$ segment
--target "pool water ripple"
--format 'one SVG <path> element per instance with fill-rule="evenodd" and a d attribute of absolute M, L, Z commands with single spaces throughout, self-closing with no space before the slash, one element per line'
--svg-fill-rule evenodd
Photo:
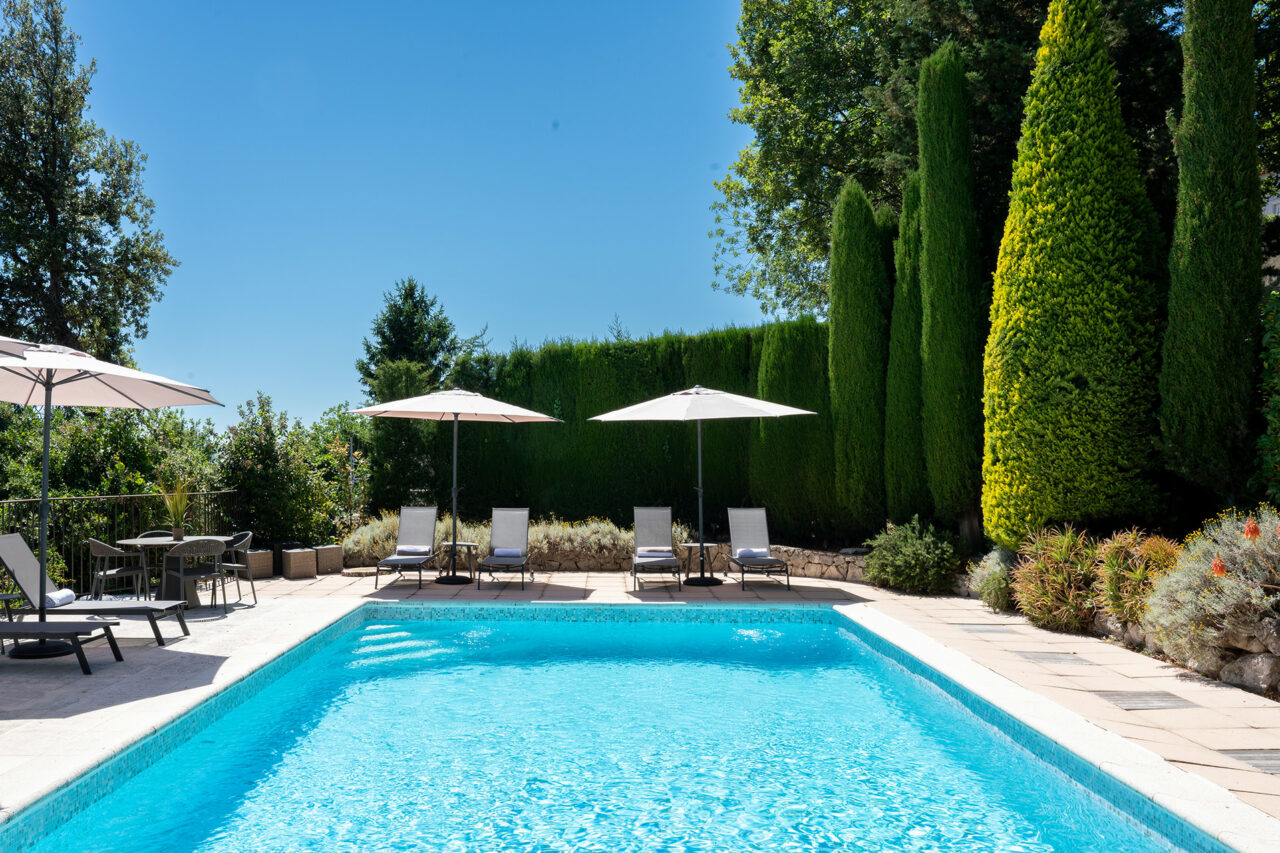
<path fill-rule="evenodd" d="M 731 623 L 526 622 L 363 623 L 64 825 L 38 851 L 288 851 L 641 851 L 901 850 L 906 851 L 1144 851 L 1173 849 L 979 720 L 939 690 L 887 660 L 834 624 L 735 625 Z"/>

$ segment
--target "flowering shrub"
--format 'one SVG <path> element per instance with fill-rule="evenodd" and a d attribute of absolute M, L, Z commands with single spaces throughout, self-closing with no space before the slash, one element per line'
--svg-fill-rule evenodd
<path fill-rule="evenodd" d="M 1170 572 L 1176 564 L 1179 548 L 1177 543 L 1164 537 L 1147 535 L 1136 528 L 1118 533 L 1099 544 L 1096 567 L 1097 579 L 1094 590 L 1097 604 L 1125 623 L 1140 623 L 1146 610 L 1146 600 L 1158 578 Z"/>
<path fill-rule="evenodd" d="M 962 562 L 961 545 L 956 538 L 928 523 L 922 523 L 917 515 L 908 524 L 889 526 L 866 544 L 872 549 L 865 562 L 864 580 L 875 585 L 916 593 L 939 593 L 952 591 Z"/>
<path fill-rule="evenodd" d="M 1084 531 L 1078 531 L 1068 525 L 1061 528 L 1042 530 L 1032 535 L 1019 549 L 1019 559 L 1011 573 L 1011 585 L 1018 608 L 1035 625 L 1049 629 L 1083 633 L 1090 631 L 1095 607 L 1093 593 L 1097 547 Z"/>
<path fill-rule="evenodd" d="M 1013 610 L 1014 605 L 1010 583 L 1010 571 L 1017 559 L 1016 553 L 1002 546 L 998 546 L 980 560 L 970 563 L 968 581 L 970 590 L 994 611 L 1001 612 Z"/>
<path fill-rule="evenodd" d="M 1147 600 L 1143 628 L 1173 659 L 1203 671 L 1213 672 L 1242 638 L 1256 637 L 1262 619 L 1280 614 L 1280 513 L 1266 504 L 1249 516 L 1232 509 L 1221 514 L 1183 542 L 1174 570 L 1157 579 Z"/>

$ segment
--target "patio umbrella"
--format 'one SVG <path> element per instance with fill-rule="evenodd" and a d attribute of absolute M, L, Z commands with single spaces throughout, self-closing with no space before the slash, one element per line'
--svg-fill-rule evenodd
<path fill-rule="evenodd" d="M 51 410 L 52 406 L 76 406 L 145 409 L 196 404 L 221 404 L 204 389 L 92 358 L 84 353 L 58 345 L 26 345 L 14 356 L 0 357 L 0 401 L 26 405 L 43 405 L 43 440 L 39 543 L 40 578 L 38 608 L 40 621 L 46 621 L 47 534 L 49 510 L 48 480 Z M 17 645 L 10 655 L 16 657 L 49 657 L 71 653 L 70 644 L 41 640 Z"/>
<path fill-rule="evenodd" d="M 701 586 L 718 585 L 721 580 L 705 574 L 705 546 L 703 528 L 702 437 L 702 421 L 736 418 L 775 417 L 795 415 L 812 415 L 817 413 L 809 411 L 707 388 L 695 387 L 590 418 L 594 421 L 610 422 L 621 421 L 695 421 L 697 425 L 698 480 L 697 485 L 699 517 L 699 577 L 686 580 L 689 585 Z"/>
<path fill-rule="evenodd" d="M 0 357 L 7 357 L 14 356 L 21 357 L 24 352 L 35 345 L 31 343 L 3 336 L 0 336 Z"/>
<path fill-rule="evenodd" d="M 373 405 L 354 410 L 353 413 L 374 417 L 396 417 L 453 422 L 452 505 L 453 542 L 457 543 L 457 471 L 458 425 L 460 421 L 509 423 L 562 422 L 556 418 L 491 399 L 477 393 L 461 390 L 446 390 L 411 398 Z M 456 574 L 456 544 L 451 549 L 449 575 L 438 578 L 437 582 L 455 584 L 468 583 L 471 579 Z"/>

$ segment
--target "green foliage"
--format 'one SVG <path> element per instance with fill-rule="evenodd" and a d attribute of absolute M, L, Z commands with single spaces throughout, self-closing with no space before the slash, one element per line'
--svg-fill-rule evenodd
<path fill-rule="evenodd" d="M 962 546 L 956 538 L 915 516 L 908 523 L 900 525 L 889 524 L 886 529 L 866 543 L 872 549 L 865 562 L 864 579 L 872 584 L 913 593 L 945 593 L 954 590 L 957 575 L 962 565 Z"/>
<path fill-rule="evenodd" d="M 185 528 L 191 518 L 190 491 L 186 482 L 180 479 L 164 482 L 160 482 L 159 487 L 164 510 L 163 519 L 164 523 L 171 529 Z"/>
<path fill-rule="evenodd" d="M 333 521 L 338 537 L 343 537 L 364 523 L 370 492 L 369 462 L 364 448 L 371 428 L 370 419 L 349 413 L 349 404 L 343 403 L 326 410 L 307 432 L 308 456 L 319 475 L 325 491 L 326 515 Z"/>
<path fill-rule="evenodd" d="M 970 563 L 968 570 L 968 584 L 970 591 L 978 595 L 981 600 L 995 612 L 1007 612 L 1015 609 L 1010 578 L 1011 570 L 1017 560 L 1017 553 L 1001 546 L 997 546 L 980 560 Z"/>
<path fill-rule="evenodd" d="M 1263 198 L 1280 194 L 1280 0 L 1261 0 L 1254 5 L 1255 35 L 1255 50 L 1257 62 L 1257 124 L 1259 165 L 1263 176 Z M 1263 258 L 1280 256 L 1280 216 L 1266 216 L 1263 227 Z"/>
<path fill-rule="evenodd" d="M 974 531 L 981 487 L 982 406 L 981 399 L 981 356 L 986 329 L 974 207 L 969 101 L 959 49 L 954 42 L 948 42 L 922 64 L 918 107 L 920 179 L 920 251 L 922 436 L 925 466 L 934 510 L 941 519 Z"/>
<path fill-rule="evenodd" d="M 1146 602 L 1143 628 L 1173 660 L 1212 673 L 1221 662 L 1225 651 L 1231 647 L 1228 636 L 1256 637 L 1261 620 L 1280 615 L 1280 516 L 1273 507 L 1262 505 L 1252 514 L 1261 534 L 1252 543 L 1243 534 L 1248 515 L 1232 509 L 1223 513 L 1184 541 L 1174 569 L 1157 580 Z M 1215 558 L 1221 559 L 1224 575 L 1215 575 L 1213 565 Z"/>
<path fill-rule="evenodd" d="M 0 294 L 0 333 L 71 346 L 112 361 L 127 358 L 132 338 L 145 336 L 148 311 L 177 262 L 165 250 L 162 234 L 152 226 L 153 203 L 143 190 L 144 156 L 133 141 L 113 138 L 87 117 L 94 63 L 77 64 L 78 36 L 66 26 L 60 0 L 6 0 L 0 8 Z"/>
<path fill-rule="evenodd" d="M 920 207 L 920 183 L 918 173 L 911 173 L 906 186 L 898 238 L 895 244 L 895 276 L 886 382 L 884 457 L 886 512 L 891 521 L 900 523 L 917 514 L 928 516 L 932 510 L 926 475 L 921 418 L 921 380 Z"/>
<path fill-rule="evenodd" d="M 916 168 L 916 100 L 921 63 L 949 38 L 957 44 L 969 71 L 974 135 L 972 157 L 982 270 L 991 270 L 1007 209 L 1011 172 L 1022 114 L 1022 105 L 1048 0 L 1007 0 L 974 4 L 965 0 L 743 0 L 729 72 L 740 83 L 739 106 L 729 116 L 752 131 L 752 138 L 717 187 L 722 199 L 715 204 L 716 286 L 757 298 L 766 312 L 822 311 L 826 305 L 828 238 L 832 203 L 846 179 L 855 178 L 876 202 L 896 200 L 906 174 Z M 1171 219 L 1175 175 L 1165 114 L 1179 105 L 1178 5 L 1156 0 L 1106 0 L 1104 30 L 1107 46 L 1119 69 L 1119 93 L 1129 134 L 1140 143 L 1139 161 L 1165 222 Z"/>
<path fill-rule="evenodd" d="M 1267 500 L 1280 501 L 1280 290 L 1269 289 L 1264 296 L 1262 315 L 1262 354 L 1261 411 L 1263 423 L 1263 431 L 1257 442 L 1257 458 L 1256 485 L 1264 492 Z"/>
<path fill-rule="evenodd" d="M 1260 261 L 1260 194 L 1255 107 L 1252 0 L 1186 0 L 1184 17 L 1184 106 L 1175 139 L 1179 167 L 1178 208 L 1171 253 L 1168 310 L 1160 384 L 1164 451 L 1169 467 L 1192 482 L 1226 498 L 1239 495 L 1250 475 L 1252 414 L 1257 362 Z"/>
<path fill-rule="evenodd" d="M 269 397 L 259 393 L 257 398 L 238 407 L 240 422 L 230 427 L 220 457 L 221 476 L 226 487 L 239 491 L 237 529 L 252 530 L 257 539 L 265 542 L 297 540 L 309 544 L 321 544 L 333 536 L 333 522 L 326 514 L 325 486 L 308 455 L 308 436 L 299 423 L 289 421 L 286 413 L 274 411 Z"/>
<path fill-rule="evenodd" d="M 438 390 L 444 383 L 458 356 L 473 354 L 482 344 L 483 335 L 460 340 L 453 323 L 445 314 L 436 297 L 428 295 L 424 287 L 410 277 L 397 282 L 392 289 L 384 294 L 384 309 L 374 318 L 371 337 L 363 340 L 365 356 L 356 363 L 362 384 L 372 391 L 375 374 L 385 362 L 408 361 L 420 366 L 423 379 L 423 393 Z M 374 398 L 381 402 L 394 398 L 378 398 L 375 393 Z"/>
<path fill-rule="evenodd" d="M 1135 528 L 1117 533 L 1099 543 L 1096 570 L 1095 600 L 1098 606 L 1125 623 L 1140 623 L 1145 613 L 1146 600 L 1158 579 L 1173 569 L 1178 558 L 1179 549 L 1176 542 L 1160 536 L 1150 536 Z"/>
<path fill-rule="evenodd" d="M 1049 629 L 1085 634 L 1091 630 L 1095 606 L 1093 594 L 1096 577 L 1097 546 L 1085 533 L 1067 525 L 1061 528 L 1035 532 L 1019 549 L 1019 560 L 1011 571 L 1010 582 L 1017 607 L 1033 625 Z"/>
<path fill-rule="evenodd" d="M 815 412 L 819 415 L 760 419 L 750 453 L 752 496 L 767 508 L 772 528 L 808 538 L 826 536 L 845 528 L 842 508 L 834 494 L 835 466 L 827 369 L 828 332 L 811 318 L 803 317 L 795 321 L 773 324 L 765 328 L 758 372 L 758 398 Z"/>
<path fill-rule="evenodd" d="M 447 468 L 450 457 L 433 452 L 433 439 L 438 431 L 437 422 L 410 418 L 381 417 L 372 419 L 368 427 L 369 493 L 370 506 L 374 510 L 391 510 L 414 502 L 414 490 L 427 489 L 432 485 L 433 460 L 442 459 Z M 400 359 L 381 362 L 370 378 L 370 393 L 375 402 L 385 402 L 423 395 L 431 390 L 431 374 L 420 362 Z"/>
<path fill-rule="evenodd" d="M 984 364 L 986 430 L 982 506 L 987 533 L 995 542 L 1012 547 L 1029 531 L 1049 522 L 1127 519 L 1147 512 L 1152 504 L 1153 433 L 1155 429 L 1158 289 L 1155 283 L 1158 258 L 1155 222 L 1121 118 L 1112 68 L 1103 48 L 1097 0 L 1053 0 L 1027 99 L 1024 126 L 1014 176 L 1009 216 L 996 272 L 991 328 Z"/>
<path fill-rule="evenodd" d="M 885 383 L 892 290 L 884 262 L 884 229 L 877 221 L 867 197 L 856 181 L 851 180 L 844 186 L 836 207 L 832 229 L 829 340 L 830 403 L 833 421 L 836 495 L 858 530 L 875 531 L 885 518 L 884 446 L 885 442 Z"/>

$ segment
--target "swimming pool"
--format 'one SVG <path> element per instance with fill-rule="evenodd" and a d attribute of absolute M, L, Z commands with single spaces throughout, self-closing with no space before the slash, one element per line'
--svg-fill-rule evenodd
<path fill-rule="evenodd" d="M 1112 805 L 1114 797 L 1092 793 L 892 656 L 872 636 L 830 610 L 818 608 L 404 606 L 370 605 L 299 649 L 274 672 L 202 710 L 205 718 L 160 734 L 140 772 L 107 775 L 109 792 L 45 835 L 34 851 L 453 850 L 737 850 L 1140 851 L 1181 849 Z M 1195 849 L 1226 849 L 1168 815 L 1180 842 Z"/>

